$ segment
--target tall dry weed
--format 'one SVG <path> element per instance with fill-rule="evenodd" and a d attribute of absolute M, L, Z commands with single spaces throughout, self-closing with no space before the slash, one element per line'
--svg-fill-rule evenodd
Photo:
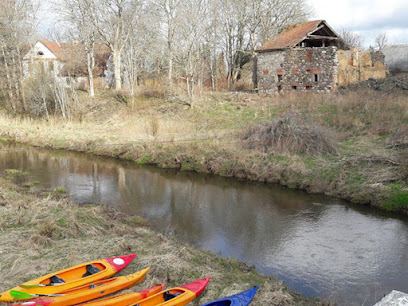
<path fill-rule="evenodd" d="M 408 95 L 388 94 L 371 90 L 355 90 L 332 94 L 292 94 L 281 98 L 281 103 L 290 109 L 296 109 L 309 114 L 313 114 L 315 118 L 319 119 L 321 124 L 328 125 L 333 128 L 340 131 L 346 131 L 354 135 L 361 134 L 387 135 L 397 130 L 402 126 L 408 126 Z"/>
<path fill-rule="evenodd" d="M 308 155 L 323 154 L 333 154 L 337 152 L 336 143 L 336 138 L 330 133 L 328 129 L 317 124 L 308 117 L 296 111 L 289 111 L 272 122 L 260 125 L 249 130 L 243 138 L 243 142 L 244 148 L 256 150 L 268 153 L 310 154 Z"/>
<path fill-rule="evenodd" d="M 157 117 L 155 117 L 150 120 L 150 127 L 151 135 L 154 137 L 156 137 L 158 134 L 159 133 L 160 125 L 159 121 Z"/>

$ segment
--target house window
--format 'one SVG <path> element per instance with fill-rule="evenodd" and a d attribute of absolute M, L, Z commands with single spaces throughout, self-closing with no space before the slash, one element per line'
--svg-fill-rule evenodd
<path fill-rule="evenodd" d="M 45 54 L 41 51 L 40 50 L 37 54 L 40 56 L 43 56 Z"/>
<path fill-rule="evenodd" d="M 314 80 L 316 83 L 319 82 L 319 75 L 318 74 L 314 74 Z"/>
<path fill-rule="evenodd" d="M 292 88 L 293 90 L 297 90 L 297 86 L 295 85 L 293 85 Z"/>
<path fill-rule="evenodd" d="M 278 82 L 281 83 L 283 79 L 283 76 L 282 75 L 278 75 Z"/>

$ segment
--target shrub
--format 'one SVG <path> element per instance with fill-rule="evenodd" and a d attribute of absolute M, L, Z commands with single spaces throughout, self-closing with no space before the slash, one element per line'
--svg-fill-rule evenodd
<path fill-rule="evenodd" d="M 271 122 L 250 129 L 243 138 L 244 147 L 248 149 L 258 150 L 263 152 L 270 153 L 310 154 L 308 155 L 321 154 L 333 154 L 337 152 L 336 141 L 334 137 L 330 134 L 328 130 L 315 123 L 308 117 L 296 111 L 290 111 Z"/>
<path fill-rule="evenodd" d="M 52 74 L 40 72 L 25 80 L 27 110 L 25 109 L 31 116 L 40 117 L 46 116 L 48 118 L 52 115 L 61 115 L 65 118 L 70 119 L 74 106 L 73 100 L 77 100 L 73 96 L 69 97 L 67 86 L 64 80 L 56 77 Z"/>

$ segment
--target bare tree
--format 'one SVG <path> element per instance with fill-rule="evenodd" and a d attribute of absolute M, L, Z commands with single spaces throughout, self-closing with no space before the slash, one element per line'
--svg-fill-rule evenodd
<path fill-rule="evenodd" d="M 351 47 L 360 48 L 358 49 L 363 49 L 364 41 L 364 37 L 361 35 L 357 33 L 347 29 L 341 29 L 339 33 L 340 37 L 342 38 L 345 43 Z"/>
<path fill-rule="evenodd" d="M 101 37 L 108 46 L 112 52 L 115 78 L 115 90 L 122 90 L 122 82 L 121 75 L 122 71 L 121 67 L 122 59 L 121 61 L 122 52 L 129 38 L 132 29 L 131 24 L 132 21 L 137 15 L 143 2 L 142 0 L 92 0 L 93 23 Z"/>
<path fill-rule="evenodd" d="M 0 5 L 0 75 L 2 86 L 2 90 L 10 100 L 13 111 L 17 112 L 17 105 L 14 101 L 21 101 L 23 110 L 26 109 L 24 90 L 23 83 L 22 84 L 24 73 L 22 63 L 22 49 L 25 43 L 27 43 L 33 35 L 36 27 L 36 13 L 39 7 L 31 0 L 1 0 Z"/>
<path fill-rule="evenodd" d="M 63 8 L 62 13 L 64 16 L 66 21 L 73 26 L 73 33 L 70 34 L 75 38 L 78 39 L 86 53 L 87 59 L 87 67 L 89 87 L 89 94 L 91 97 L 95 97 L 94 82 L 95 56 L 95 46 L 98 34 L 96 27 L 94 25 L 92 12 L 93 4 L 91 0 L 64 0 L 59 6 L 62 4 Z"/>
<path fill-rule="evenodd" d="M 309 18 L 313 13 L 312 9 L 305 0 L 256 0 L 260 2 L 261 14 L 259 17 L 259 24 L 258 45 L 261 45 L 280 32 L 286 26 L 294 23 L 303 22 Z"/>
<path fill-rule="evenodd" d="M 152 24 L 151 20 L 154 20 L 154 16 L 151 12 L 151 6 L 147 6 L 145 7 L 140 7 L 139 16 L 133 19 L 130 25 L 132 30 L 128 40 L 124 48 L 122 64 L 123 64 L 125 80 L 132 98 L 132 107 L 134 103 L 135 89 L 138 84 L 139 77 L 141 68 L 148 57 L 152 60 L 150 53 L 154 53 L 158 51 L 154 49 L 155 41 L 158 40 L 158 30 L 154 23 Z"/>
<path fill-rule="evenodd" d="M 382 33 L 377 36 L 375 40 L 375 45 L 379 51 L 381 51 L 387 46 L 389 41 L 388 37 L 386 33 Z"/>
<path fill-rule="evenodd" d="M 184 67 L 184 74 L 190 107 L 194 107 L 194 88 L 196 81 L 198 67 L 201 62 L 203 36 L 209 26 L 208 20 L 209 6 L 208 0 L 191 0 L 183 6 L 182 13 L 183 18 L 180 23 L 180 45 L 178 61 L 180 67 Z"/>
<path fill-rule="evenodd" d="M 163 27 L 164 35 L 167 45 L 168 71 L 168 82 L 171 91 L 172 89 L 173 82 L 174 58 L 175 40 L 177 29 L 179 25 L 180 11 L 181 6 L 182 8 L 182 0 L 155 0 L 154 2 L 156 5 L 159 15 L 164 20 L 162 21 Z"/>

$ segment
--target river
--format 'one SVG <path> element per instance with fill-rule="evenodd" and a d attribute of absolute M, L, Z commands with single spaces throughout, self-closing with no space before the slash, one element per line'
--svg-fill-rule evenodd
<path fill-rule="evenodd" d="M 137 214 L 147 219 L 155 231 L 171 235 L 197 248 L 211 251 L 225 257 L 233 257 L 253 266 L 263 274 L 277 277 L 286 283 L 289 288 L 305 296 L 322 298 L 343 305 L 372 305 L 393 289 L 408 292 L 408 273 L 405 273 L 408 261 L 408 218 L 385 213 L 369 207 L 358 206 L 336 199 L 319 195 L 312 195 L 278 186 L 244 182 L 215 176 L 138 166 L 133 163 L 72 152 L 28 150 L 30 151 L 8 152 L 0 151 L 0 171 L 7 169 L 18 169 L 28 172 L 28 181 L 38 181 L 43 188 L 65 188 L 72 202 L 84 204 L 103 204 L 130 214 Z M 2 143 L 0 148 L 14 148 L 15 145 Z"/>

